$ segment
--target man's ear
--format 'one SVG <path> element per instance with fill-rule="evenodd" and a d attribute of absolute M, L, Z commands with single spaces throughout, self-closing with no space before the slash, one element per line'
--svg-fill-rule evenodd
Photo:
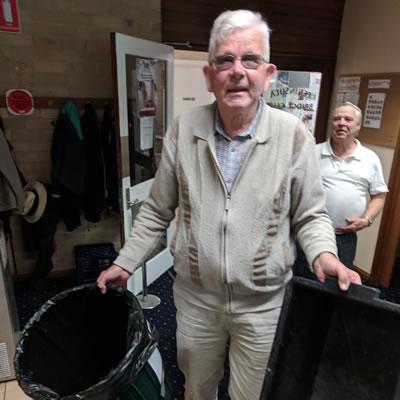
<path fill-rule="evenodd" d="M 359 133 L 362 126 L 362 121 L 357 121 L 356 125 L 356 129 L 354 134 L 353 137 L 356 138 L 359 136 Z"/>
<path fill-rule="evenodd" d="M 360 135 L 359 134 L 361 127 L 361 123 L 358 123 L 357 126 L 356 133 L 355 131 L 354 138 L 356 138 Z"/>
<path fill-rule="evenodd" d="M 268 63 L 267 65 L 266 63 L 266 69 L 265 74 L 266 72 L 266 78 L 264 84 L 264 91 L 266 91 L 268 89 L 270 80 L 271 80 L 275 73 L 277 69 L 277 67 L 273 64 Z"/>
<path fill-rule="evenodd" d="M 203 73 L 205 78 L 207 89 L 208 91 L 213 93 L 213 89 L 212 76 L 213 72 L 212 70 L 212 66 L 209 64 L 208 64 L 203 67 Z"/>

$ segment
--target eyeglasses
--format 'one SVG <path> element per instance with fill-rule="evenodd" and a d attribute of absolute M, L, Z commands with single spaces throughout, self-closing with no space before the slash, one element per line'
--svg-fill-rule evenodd
<path fill-rule="evenodd" d="M 235 56 L 230 54 L 225 54 L 216 57 L 212 62 L 217 70 L 222 71 L 231 69 L 237 59 L 241 62 L 242 66 L 246 69 L 257 69 L 261 64 L 267 62 L 262 56 L 255 54 L 246 54 L 240 57 Z"/>

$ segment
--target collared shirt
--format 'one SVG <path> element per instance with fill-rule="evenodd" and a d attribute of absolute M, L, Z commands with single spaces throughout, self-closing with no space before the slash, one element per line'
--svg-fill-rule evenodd
<path fill-rule="evenodd" d="M 248 128 L 233 138 L 229 137 L 225 132 L 218 112 L 216 112 L 215 126 L 216 146 L 216 150 L 217 160 L 223 177 L 229 193 L 230 192 L 240 167 L 242 161 L 248 149 L 250 143 L 250 139 L 254 136 L 257 127 L 262 113 L 264 100 L 260 98 L 256 114 Z"/>
<path fill-rule="evenodd" d="M 369 196 L 388 191 L 384 178 L 380 161 L 377 155 L 371 150 L 365 147 L 355 138 L 356 146 L 354 151 L 344 159 L 340 159 L 334 154 L 329 140 L 316 146 L 316 153 L 320 166 L 320 172 L 322 177 L 326 198 L 326 202 L 328 213 L 331 218 L 335 228 L 346 225 L 346 218 L 351 217 L 359 217 L 364 213 L 369 200 Z"/>

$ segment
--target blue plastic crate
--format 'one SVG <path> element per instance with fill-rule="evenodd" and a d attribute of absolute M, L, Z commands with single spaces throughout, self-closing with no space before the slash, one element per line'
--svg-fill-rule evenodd
<path fill-rule="evenodd" d="M 95 282 L 99 274 L 114 261 L 118 254 L 115 250 L 113 243 L 96 243 L 98 244 L 80 245 L 74 247 L 76 270 L 77 283 L 80 284 Z"/>

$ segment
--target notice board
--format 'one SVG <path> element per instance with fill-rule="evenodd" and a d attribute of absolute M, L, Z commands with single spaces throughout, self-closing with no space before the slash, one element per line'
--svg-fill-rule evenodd
<path fill-rule="evenodd" d="M 340 75 L 336 98 L 336 104 L 339 105 L 346 101 L 349 101 L 359 106 L 363 113 L 363 118 L 359 135 L 360 142 L 386 147 L 395 148 L 400 128 L 400 73 L 372 73 L 370 74 L 358 74 Z"/>

